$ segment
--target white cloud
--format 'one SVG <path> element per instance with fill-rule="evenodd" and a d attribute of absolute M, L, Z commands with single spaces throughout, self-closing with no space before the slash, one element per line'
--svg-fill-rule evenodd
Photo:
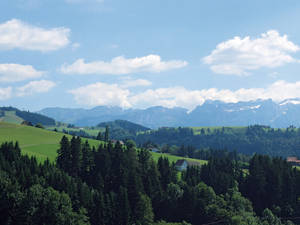
<path fill-rule="evenodd" d="M 199 91 L 188 90 L 182 87 L 172 87 L 170 88 L 149 89 L 141 93 L 134 95 L 130 97 L 130 101 L 133 106 L 140 108 L 145 108 L 153 106 L 162 106 L 170 108 L 178 106 L 188 108 L 193 108 L 194 106 L 203 104 L 204 100 L 203 96 L 201 95 Z"/>
<path fill-rule="evenodd" d="M 158 105 L 171 108 L 174 107 L 183 107 L 191 110 L 197 106 L 202 104 L 207 100 L 218 100 L 226 102 L 231 102 L 248 101 L 260 99 L 272 99 L 277 102 L 292 98 L 300 98 L 300 82 L 290 83 L 280 80 L 272 84 L 265 88 L 247 88 L 249 89 L 242 88 L 234 91 L 227 89 L 218 89 L 214 88 L 197 90 L 189 90 L 183 87 L 176 87 L 153 89 L 149 89 L 140 93 L 133 93 L 117 84 L 112 84 L 98 83 L 82 87 L 69 91 L 69 92 L 73 94 L 76 102 L 84 105 L 93 106 L 101 105 L 120 106 L 124 108 L 132 107 L 137 108 L 145 108 Z"/>
<path fill-rule="evenodd" d="M 35 69 L 30 65 L 10 64 L 0 64 L 0 82 L 13 82 L 22 81 L 28 79 L 36 78 L 41 77 L 44 73 L 43 71 L 39 71 Z"/>
<path fill-rule="evenodd" d="M 20 97 L 28 95 L 31 95 L 39 93 L 43 93 L 47 92 L 51 89 L 56 85 L 54 82 L 47 80 L 41 80 L 37 81 L 32 81 L 25 85 L 21 87 L 16 88 L 16 96 Z"/>
<path fill-rule="evenodd" d="M 133 87 L 144 86 L 149 86 L 153 84 L 149 81 L 144 79 L 137 79 L 135 80 L 127 80 L 123 81 L 123 82 L 120 86 L 123 88 Z"/>
<path fill-rule="evenodd" d="M 70 29 L 62 27 L 58 28 L 46 29 L 30 25 L 16 19 L 13 19 L 1 24 L 0 25 L 0 49 L 12 49 L 33 50 L 42 51 L 44 52 L 57 50 L 66 46 L 70 43 L 69 38 Z"/>
<path fill-rule="evenodd" d="M 168 70 L 181 68 L 186 66 L 188 63 L 185 61 L 174 60 L 170 61 L 161 61 L 161 57 L 158 55 L 149 55 L 144 57 L 136 58 L 131 58 L 127 59 L 122 56 L 117 57 L 112 59 L 111 62 L 97 61 L 92 62 L 88 63 L 85 63 L 84 59 L 80 59 L 76 60 L 73 64 L 69 65 L 63 65 L 61 68 L 61 72 L 67 74 L 113 74 L 117 75 L 141 72 L 154 72 L 156 73 Z"/>
<path fill-rule="evenodd" d="M 212 71 L 219 74 L 242 75 L 248 75 L 250 71 L 259 69 L 260 68 L 273 68 L 284 65 L 288 63 L 299 62 L 290 55 L 290 53 L 294 53 L 300 50 L 299 46 L 288 40 L 287 35 L 280 36 L 279 32 L 275 30 L 271 30 L 265 33 L 263 33 L 260 38 L 252 39 L 248 36 L 242 39 L 241 37 L 235 37 L 232 39 L 218 44 L 216 48 L 210 55 L 203 58 L 204 64 L 209 64 Z"/>
<path fill-rule="evenodd" d="M 10 98 L 11 98 L 12 90 L 12 88 L 10 87 L 6 87 L 8 88 L 0 88 L 0 100 L 6 100 Z"/>
<path fill-rule="evenodd" d="M 108 84 L 99 82 L 97 83 L 85 86 L 75 89 L 69 91 L 69 93 L 73 94 L 74 97 L 77 103 L 92 106 L 101 105 L 120 106 L 124 108 L 131 107 L 131 105 L 128 101 L 128 97 L 130 93 L 129 90 L 123 89 L 116 84 Z"/>
<path fill-rule="evenodd" d="M 163 88 L 152 90 L 150 89 L 142 93 L 135 95 L 130 98 L 131 105 L 138 107 L 142 106 L 143 108 L 151 106 L 160 105 L 167 107 L 182 107 L 187 108 L 191 110 L 197 106 L 203 104 L 207 100 L 219 100 L 225 102 L 231 102 L 248 101 L 260 99 L 272 99 L 277 102 L 282 101 L 286 99 L 293 98 L 300 98 L 300 82 L 290 83 L 281 80 L 277 81 L 265 88 L 247 88 L 249 89 L 242 88 L 234 91 L 227 89 L 218 89 L 214 88 L 198 90 L 188 90 L 182 87 Z"/>

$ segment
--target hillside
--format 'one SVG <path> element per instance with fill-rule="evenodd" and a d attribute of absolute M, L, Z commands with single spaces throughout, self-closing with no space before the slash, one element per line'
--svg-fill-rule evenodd
<path fill-rule="evenodd" d="M 63 133 L 51 131 L 33 127 L 2 122 L 0 122 L 0 143 L 7 141 L 18 141 L 23 153 L 31 156 L 35 156 L 39 161 L 43 161 L 49 158 L 52 162 L 56 159 L 57 152 L 56 152 L 59 147 L 59 143 L 61 139 L 64 134 Z M 170 162 L 174 162 L 180 159 L 185 158 L 166 154 L 151 152 L 154 160 L 158 160 L 159 157 L 162 156 L 169 158 Z M 97 147 L 101 142 L 97 140 L 83 138 L 83 140 L 88 140 L 91 145 Z M 187 160 L 198 161 L 201 165 L 207 162 L 203 160 L 191 159 Z M 72 136 L 66 135 L 70 138 Z"/>
<path fill-rule="evenodd" d="M 178 154 L 182 145 L 187 147 L 192 146 L 198 150 L 203 149 L 207 149 L 222 150 L 226 149 L 230 151 L 236 151 L 247 155 L 251 155 L 256 153 L 282 157 L 295 156 L 300 157 L 300 129 L 292 126 L 285 129 L 276 129 L 266 126 L 253 125 L 255 126 L 241 127 L 198 127 L 188 128 L 190 127 L 182 128 L 183 127 L 175 128 L 161 128 L 138 134 L 135 140 L 139 145 L 149 141 L 164 146 L 170 146 L 174 145 L 177 146 L 177 152 L 172 152 L 172 154 Z M 179 155 L 187 155 L 192 158 L 198 158 L 196 150 L 189 150 L 187 154 L 186 150 Z"/>
<path fill-rule="evenodd" d="M 149 128 L 143 126 L 124 120 L 114 120 L 116 121 L 104 122 L 97 125 L 97 128 L 104 129 L 107 127 L 109 128 L 110 137 L 113 139 L 120 140 L 131 139 L 135 139 L 136 134 L 139 132 L 144 132 L 150 130 Z"/>
<path fill-rule="evenodd" d="M 30 122 L 34 125 L 38 124 L 39 123 L 44 125 L 47 126 L 55 125 L 55 120 L 49 117 L 37 113 L 33 113 L 28 111 L 22 111 L 16 108 L 12 107 L 0 107 L 0 121 L 5 122 L 13 123 L 17 124 L 21 124 L 23 120 Z"/>
<path fill-rule="evenodd" d="M 64 134 L 62 133 L 55 132 L 33 127 L 2 122 L 0 122 L 0 143 L 7 141 L 18 141 L 23 153 L 30 155 L 28 156 L 35 155 L 39 161 L 43 161 L 48 158 L 52 161 L 54 161 L 56 157 L 56 152 L 59 147 L 59 143 L 61 139 Z M 96 140 L 89 139 L 89 143 L 94 146 L 97 147 L 100 142 Z"/>

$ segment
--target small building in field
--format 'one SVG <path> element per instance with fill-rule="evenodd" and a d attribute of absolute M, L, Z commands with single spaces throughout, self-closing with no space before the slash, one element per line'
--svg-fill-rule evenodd
<path fill-rule="evenodd" d="M 291 164 L 293 165 L 300 166 L 300 160 L 296 157 L 287 157 L 287 160 L 286 161 Z"/>
<path fill-rule="evenodd" d="M 155 152 L 160 152 L 160 150 L 158 148 L 152 147 L 148 149 L 150 150 L 148 151 Z"/>
<path fill-rule="evenodd" d="M 201 164 L 199 162 L 193 161 L 182 159 L 178 160 L 177 160 L 175 164 L 175 168 L 180 171 L 182 171 L 186 170 L 188 166 L 201 166 Z"/>

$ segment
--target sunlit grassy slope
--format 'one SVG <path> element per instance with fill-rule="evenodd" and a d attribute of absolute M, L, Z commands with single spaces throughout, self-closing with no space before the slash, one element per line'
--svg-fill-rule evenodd
<path fill-rule="evenodd" d="M 56 152 L 59 147 L 59 143 L 61 139 L 64 134 L 62 133 L 55 132 L 33 127 L 26 126 L 3 122 L 0 122 L 0 143 L 7 141 L 18 141 L 23 153 L 32 156 L 34 155 L 40 161 L 45 161 L 48 157 L 50 161 L 54 161 L 56 157 Z M 100 142 L 96 140 L 88 139 L 89 143 L 93 146 L 97 147 Z"/>
<path fill-rule="evenodd" d="M 152 152 L 152 156 L 155 161 L 157 161 L 159 157 L 166 157 L 168 158 L 170 162 L 175 162 L 180 159 L 185 159 L 189 161 L 193 161 L 197 162 L 201 165 L 206 164 L 207 162 L 206 160 L 194 159 L 182 157 L 173 155 L 160 153 L 156 153 Z"/>
<path fill-rule="evenodd" d="M 59 147 L 59 143 L 64 133 L 56 132 L 38 128 L 28 126 L 13 124 L 12 123 L 0 122 L 0 143 L 7 141 L 18 141 L 23 153 L 30 156 L 34 156 L 41 162 L 49 158 L 49 160 L 53 162 L 55 159 L 57 154 L 57 150 Z M 151 152 L 153 159 L 157 161 L 160 156 L 169 158 L 169 162 L 175 162 L 179 159 L 185 158 L 171 155 Z M 96 140 L 90 139 L 82 139 L 88 140 L 91 146 L 97 147 L 101 142 Z M 189 159 L 188 160 L 199 162 L 201 165 L 207 162 L 205 160 Z M 66 135 L 70 138 L 72 136 Z"/>

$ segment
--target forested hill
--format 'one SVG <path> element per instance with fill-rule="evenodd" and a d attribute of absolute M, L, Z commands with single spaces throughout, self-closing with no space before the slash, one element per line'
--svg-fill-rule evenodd
<path fill-rule="evenodd" d="M 178 177 L 176 167 L 169 162 L 167 158 L 160 158 L 157 163 L 152 159 L 149 151 L 145 150 L 138 151 L 133 147 L 122 146 L 119 142 L 115 145 L 109 144 L 102 144 L 97 148 L 92 148 L 88 142 L 84 142 L 78 137 L 68 138 L 64 136 L 60 142 L 56 164 L 46 161 L 42 164 L 38 164 L 36 159 L 22 156 L 18 143 L 5 143 L 0 146 L 0 206 L 1 224 L 13 225 L 18 224 L 29 224 L 33 225 L 48 224 L 101 225 L 186 225 L 190 224 L 197 225 L 217 224 L 224 225 L 288 225 L 297 224 L 300 213 L 299 199 L 300 189 L 300 171 L 294 169 L 284 160 L 277 158 L 272 159 L 267 156 L 253 156 L 250 162 L 249 172 L 245 174 L 237 162 L 226 158 L 210 160 L 208 164 L 201 167 L 190 167 Z"/>
<path fill-rule="evenodd" d="M 19 124 L 23 121 L 26 121 L 32 123 L 33 125 L 40 124 L 47 126 L 55 125 L 55 120 L 47 116 L 36 113 L 34 113 L 27 111 L 22 111 L 16 108 L 12 107 L 0 107 L 0 121 L 14 123 Z"/>
<path fill-rule="evenodd" d="M 114 120 L 116 121 L 104 122 L 97 125 L 98 128 L 104 128 L 108 127 L 109 129 L 110 137 L 114 139 L 121 140 L 130 139 L 134 139 L 137 133 L 140 132 L 144 132 L 149 130 L 151 129 L 146 127 L 124 120 Z"/>
<path fill-rule="evenodd" d="M 276 129 L 265 126 L 254 125 L 254 126 L 231 128 L 233 127 L 207 128 L 162 128 L 138 134 L 136 138 L 137 143 L 142 144 L 149 141 L 161 145 L 167 145 L 168 151 L 173 151 L 169 147 L 173 145 L 182 146 L 192 146 L 198 149 L 210 148 L 215 149 L 222 149 L 235 150 L 240 153 L 249 154 L 257 153 L 262 154 L 267 154 L 273 156 L 280 156 L 284 157 L 291 156 L 296 156 L 300 157 L 300 128 L 291 127 L 284 129 Z M 196 151 L 182 151 L 179 153 L 191 157 L 197 158 Z M 170 153 L 176 154 L 179 152 L 171 152 Z"/>

